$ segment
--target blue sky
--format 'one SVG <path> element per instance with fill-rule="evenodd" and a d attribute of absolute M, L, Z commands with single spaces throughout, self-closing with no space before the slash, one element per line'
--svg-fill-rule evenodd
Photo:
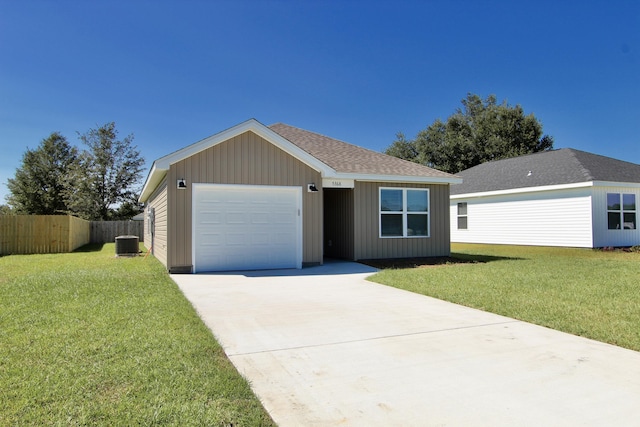
<path fill-rule="evenodd" d="M 26 148 L 34 148 L 53 131 L 59 131 L 75 145 L 80 145 L 77 134 L 114 120 L 122 138 L 132 132 L 148 166 L 157 158 L 253 117 L 266 125 L 283 122 L 381 152 L 391 144 L 400 130 L 411 138 L 437 118 L 446 119 L 469 92 L 485 96 L 493 94 L 513 105 L 519 104 L 543 123 L 545 133 L 554 137 L 556 148 L 571 147 L 640 164 L 640 1 L 355 1 L 170 1 L 0 0 L 0 204 L 4 203 L 7 179 L 13 177 Z"/>

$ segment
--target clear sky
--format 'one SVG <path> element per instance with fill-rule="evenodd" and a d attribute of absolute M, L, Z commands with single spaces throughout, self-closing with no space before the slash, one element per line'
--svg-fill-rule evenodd
<path fill-rule="evenodd" d="M 346 0 L 291 1 L 33 0 L 0 0 L 0 205 L 5 201 L 7 179 L 13 177 L 26 148 L 36 148 L 42 139 L 57 130 L 79 147 L 78 134 L 114 120 L 122 138 L 132 132 L 148 166 L 157 158 L 253 117 L 266 125 L 283 122 L 378 151 L 390 145 L 401 130 L 409 139 L 438 118 L 447 119 L 470 91 L 484 97 L 491 93 L 513 105 L 518 104 L 541 120 L 545 133 L 555 137 L 555 148 L 571 147 L 640 164 L 640 0 L 524 1 L 368 1 Z"/>

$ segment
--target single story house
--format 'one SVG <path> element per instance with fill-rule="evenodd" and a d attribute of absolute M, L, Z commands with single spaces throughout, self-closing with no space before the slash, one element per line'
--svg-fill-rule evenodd
<path fill-rule="evenodd" d="M 451 187 L 451 242 L 597 248 L 602 247 L 624 247 L 640 245 L 640 231 L 638 227 L 638 204 L 640 200 L 640 165 L 569 148 L 564 148 L 485 163 L 458 173 L 464 183 Z"/>
<path fill-rule="evenodd" d="M 456 176 L 281 123 L 268 126 L 251 119 L 158 159 L 153 163 L 139 200 L 145 204 L 146 225 L 144 242 L 158 259 L 173 273 L 286 268 L 300 268 L 304 265 L 322 264 L 325 256 L 350 260 L 413 257 L 446 256 L 450 254 L 449 195 L 450 184 L 462 182 Z"/>

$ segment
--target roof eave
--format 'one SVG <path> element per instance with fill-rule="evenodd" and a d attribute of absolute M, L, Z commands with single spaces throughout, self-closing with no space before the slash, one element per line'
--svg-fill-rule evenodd
<path fill-rule="evenodd" d="M 502 190 L 487 191 L 481 192 L 456 194 L 452 194 L 449 198 L 454 199 L 472 198 L 507 195 L 549 191 L 554 191 L 568 189 L 591 187 L 595 185 L 594 181 L 586 181 L 588 182 L 583 182 L 568 184 L 527 187 Z"/>
<path fill-rule="evenodd" d="M 396 182 L 417 183 L 440 184 L 458 184 L 462 183 L 462 178 L 453 175 L 446 177 L 420 176 L 393 175 L 379 174 L 369 174 L 347 173 L 339 173 L 330 177 L 334 178 L 351 179 L 358 181 L 381 182 Z"/>
<path fill-rule="evenodd" d="M 139 203 L 145 203 L 153 193 L 158 186 L 163 180 L 167 173 L 167 169 L 159 169 L 154 161 L 150 170 L 142 190 L 138 199 Z"/>
<path fill-rule="evenodd" d="M 640 186 L 640 182 L 631 182 L 609 181 L 593 181 L 593 186 L 600 187 L 611 187 L 634 188 L 639 188 Z"/>
<path fill-rule="evenodd" d="M 471 193 L 451 194 L 450 199 L 456 199 L 473 198 L 505 195 L 549 191 L 553 191 L 578 188 L 593 187 L 610 187 L 633 188 L 640 188 L 640 183 L 611 181 L 588 181 L 576 183 L 544 186 L 519 188 L 504 190 L 488 191 Z"/>

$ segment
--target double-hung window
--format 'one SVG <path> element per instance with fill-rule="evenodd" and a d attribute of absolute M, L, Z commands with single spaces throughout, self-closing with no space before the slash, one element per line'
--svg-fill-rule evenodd
<path fill-rule="evenodd" d="M 457 203 L 457 228 L 461 230 L 466 230 L 468 227 L 468 225 L 467 202 L 459 202 L 461 203 Z"/>
<path fill-rule="evenodd" d="M 430 230 L 429 223 L 429 189 L 397 188 L 380 188 L 379 207 L 379 211 L 380 237 L 384 238 L 393 237 L 429 237 Z"/>
<path fill-rule="evenodd" d="M 629 229 L 633 230 L 637 229 L 637 222 L 636 215 L 637 211 L 636 204 L 636 194 L 607 193 L 607 206 L 608 228 L 610 230 L 623 229 Z"/>

